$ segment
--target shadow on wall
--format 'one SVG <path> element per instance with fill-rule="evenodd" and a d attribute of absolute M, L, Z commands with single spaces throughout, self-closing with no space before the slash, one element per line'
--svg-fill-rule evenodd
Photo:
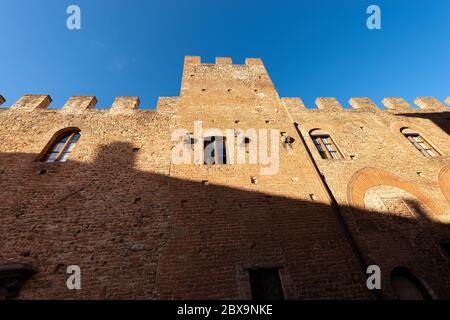
<path fill-rule="evenodd" d="M 449 135 L 450 135 L 450 112 L 448 111 L 447 112 L 443 112 L 421 113 L 408 113 L 398 114 L 401 116 L 417 118 L 421 118 L 430 120 L 440 127 L 443 131 Z"/>
<path fill-rule="evenodd" d="M 141 171 L 135 168 L 135 158 L 139 152 L 126 142 L 103 146 L 94 164 L 71 161 L 56 164 L 36 163 L 37 154 L 2 153 L 0 159 L 0 244 L 0 265 L 32 265 L 39 271 L 24 284 L 19 297 L 27 299 L 248 299 L 258 295 L 257 288 L 265 292 L 276 284 L 273 275 L 279 274 L 284 299 L 370 299 L 371 295 L 366 286 L 366 279 L 340 229 L 330 205 L 312 201 L 304 201 L 199 182 L 181 180 L 159 174 Z M 421 205 L 412 203 L 421 218 L 415 219 L 342 206 L 351 232 L 357 242 L 367 265 L 376 264 L 382 268 L 382 299 L 396 299 L 402 292 L 391 287 L 391 271 L 398 267 L 408 268 L 419 280 L 431 298 L 450 298 L 450 266 L 449 259 L 436 243 L 437 239 L 450 238 L 450 226 L 432 221 Z M 79 265 L 82 273 L 82 290 L 70 292 L 66 286 L 68 265 Z M 267 279 L 253 275 L 258 283 L 249 283 L 252 270 L 269 270 Z M 7 281 L 3 281 L 3 295 L 8 297 Z"/>

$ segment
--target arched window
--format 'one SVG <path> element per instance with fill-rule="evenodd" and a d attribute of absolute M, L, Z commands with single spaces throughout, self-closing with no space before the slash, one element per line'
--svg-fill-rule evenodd
<path fill-rule="evenodd" d="M 407 268 L 402 267 L 398 267 L 391 271 L 391 284 L 399 300 L 432 300 L 431 296 L 428 292 L 425 287 Z"/>
<path fill-rule="evenodd" d="M 73 130 L 65 131 L 57 136 L 56 138 L 46 150 L 43 156 L 40 161 L 43 162 L 53 163 L 56 162 L 66 162 L 68 158 L 73 150 L 80 137 L 80 130 L 76 129 L 71 129 Z"/>
<path fill-rule="evenodd" d="M 219 136 L 213 136 L 209 137 L 204 137 L 204 164 L 208 165 L 217 164 L 227 164 L 226 143 L 225 137 Z"/>
<path fill-rule="evenodd" d="M 0 265 L 0 301 L 3 300 L 16 299 L 19 294 L 21 289 L 28 280 L 39 271 L 36 268 L 30 265 L 18 264 L 9 264 L 7 265 Z"/>
<path fill-rule="evenodd" d="M 402 131 L 401 132 L 405 137 L 416 149 L 420 151 L 423 156 L 428 157 L 436 157 L 440 155 L 420 134 L 408 128 L 404 128 L 400 130 Z"/>
<path fill-rule="evenodd" d="M 342 159 L 342 156 L 337 147 L 335 143 L 328 132 L 316 129 L 310 132 L 310 136 L 320 155 L 322 159 Z"/>

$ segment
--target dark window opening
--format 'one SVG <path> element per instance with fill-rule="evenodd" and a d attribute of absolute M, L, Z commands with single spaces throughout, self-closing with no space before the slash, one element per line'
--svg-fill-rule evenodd
<path fill-rule="evenodd" d="M 249 274 L 250 282 L 251 287 L 252 299 L 257 301 L 272 300 L 285 300 L 282 285 L 278 268 L 272 268 L 270 269 L 259 269 L 249 270 Z"/>
<path fill-rule="evenodd" d="M 432 298 L 425 287 L 408 269 L 401 267 L 396 267 L 391 273 L 391 284 L 399 300 L 432 300 Z"/>
<path fill-rule="evenodd" d="M 447 254 L 448 258 L 450 258 L 450 242 L 444 242 L 446 243 L 441 243 L 440 245 L 444 252 Z"/>
<path fill-rule="evenodd" d="M 226 143 L 225 137 L 214 136 L 212 137 L 206 137 L 204 140 L 204 165 L 223 164 L 227 164 Z"/>

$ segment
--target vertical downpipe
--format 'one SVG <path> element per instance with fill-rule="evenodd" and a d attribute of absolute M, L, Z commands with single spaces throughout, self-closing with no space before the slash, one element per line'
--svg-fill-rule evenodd
<path fill-rule="evenodd" d="M 354 254 L 356 258 L 364 276 L 367 280 L 367 273 L 366 273 L 368 265 L 366 263 L 356 242 L 351 233 L 343 216 L 337 201 L 328 185 L 324 176 L 321 172 L 310 150 L 307 145 L 304 137 L 301 132 L 299 124 L 293 121 L 292 121 L 307 153 L 309 160 L 313 167 L 330 202 L 332 208 L 335 213 L 340 227 L 345 237 L 349 243 Z M 370 290 L 371 293 L 374 300 L 381 300 L 381 296 L 377 290 Z"/>

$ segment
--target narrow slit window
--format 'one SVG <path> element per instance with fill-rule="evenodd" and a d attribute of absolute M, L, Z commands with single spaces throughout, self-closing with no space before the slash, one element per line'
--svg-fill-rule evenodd
<path fill-rule="evenodd" d="M 257 301 L 272 300 L 283 300 L 285 299 L 279 272 L 279 268 L 271 268 L 269 269 L 259 269 L 249 270 L 249 274 L 250 282 L 251 287 L 252 299 Z"/>
<path fill-rule="evenodd" d="M 59 162 L 66 162 L 74 149 L 75 145 L 79 140 L 81 135 L 79 130 L 72 130 L 74 131 L 67 132 L 59 136 L 55 141 L 48 149 L 41 161 L 42 162 L 52 163 Z"/>
<path fill-rule="evenodd" d="M 425 157 L 431 158 L 432 157 L 436 157 L 440 155 L 420 134 L 409 129 L 408 128 L 404 128 L 401 132 L 410 143 Z"/>
<path fill-rule="evenodd" d="M 338 150 L 333 140 L 330 135 L 319 130 L 315 130 L 310 133 L 312 140 L 322 159 L 342 159 L 342 156 Z"/>

